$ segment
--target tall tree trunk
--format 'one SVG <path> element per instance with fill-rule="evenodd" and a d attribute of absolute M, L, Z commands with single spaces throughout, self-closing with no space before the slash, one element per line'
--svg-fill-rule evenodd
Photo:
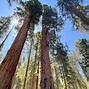
<path fill-rule="evenodd" d="M 12 89 L 12 80 L 9 85 L 8 89 Z"/>
<path fill-rule="evenodd" d="M 37 62 L 38 60 L 37 65 L 37 76 L 36 85 L 36 89 L 40 89 L 40 52 L 41 54 L 40 50 L 41 52 L 40 48 L 41 44 L 40 45 L 41 35 L 39 32 L 39 34 L 38 37 L 39 35 L 38 40 L 38 53 Z"/>
<path fill-rule="evenodd" d="M 53 89 L 51 82 L 51 71 L 50 62 L 48 48 L 48 43 L 47 36 L 48 30 L 45 28 L 42 29 L 42 33 L 41 46 L 41 85 L 40 83 L 41 89 Z"/>
<path fill-rule="evenodd" d="M 13 29 L 13 26 L 3 41 L 0 45 L 0 49 L 1 48 L 8 37 Z"/>
<path fill-rule="evenodd" d="M 24 82 L 23 89 L 25 89 L 27 77 L 28 70 L 30 61 L 31 53 L 32 46 L 34 42 L 33 35 L 35 34 L 31 34 L 30 37 L 32 37 L 31 42 L 30 50 L 29 53 L 27 65 L 26 70 Z M 31 23 L 30 25 L 31 27 L 32 32 L 34 29 L 34 23 Z"/>
<path fill-rule="evenodd" d="M 28 59 L 26 70 L 24 82 L 23 89 L 25 89 L 26 82 L 27 78 L 27 75 L 29 67 L 30 60 L 31 52 L 33 41 L 33 40 L 32 38 L 30 49 Z"/>
<path fill-rule="evenodd" d="M 35 73 L 32 75 L 32 82 L 31 89 L 36 89 L 36 83 L 37 77 Z M 34 73 L 34 70 L 33 71 Z"/>
<path fill-rule="evenodd" d="M 33 64 L 31 67 L 30 77 L 29 80 L 30 81 L 29 86 L 30 84 L 29 89 L 31 89 L 32 83 L 31 79 L 32 81 L 32 75 L 33 71 L 32 68 L 33 70 Z"/>
<path fill-rule="evenodd" d="M 9 87 L 11 83 L 11 82 L 16 70 L 16 67 L 18 63 L 22 49 L 23 49 L 24 43 L 26 39 L 28 30 L 29 30 L 30 24 L 30 20 L 27 16 L 27 18 L 25 18 L 24 22 L 18 34 L 15 39 L 15 40 L 12 45 L 8 52 L 7 52 L 6 56 L 3 61 L 0 67 L 0 89 L 11 89 Z"/>
<path fill-rule="evenodd" d="M 36 65 L 37 57 L 38 45 L 38 40 L 37 38 L 36 50 L 35 57 L 34 66 L 33 64 L 33 69 L 32 80 L 32 84 L 31 89 L 36 89 L 36 84 L 37 78 L 36 69 Z"/>
<path fill-rule="evenodd" d="M 57 89 L 60 89 L 59 84 L 58 75 L 56 66 L 54 66 L 55 70 L 56 80 L 57 85 L 56 83 L 57 86 Z"/>
<path fill-rule="evenodd" d="M 38 89 L 39 77 L 39 58 L 38 60 L 38 64 L 37 67 L 38 65 L 37 70 L 37 76 L 36 85 L 36 89 Z"/>
<path fill-rule="evenodd" d="M 64 89 L 68 89 L 67 88 L 66 76 L 65 71 L 63 71 L 63 76 L 65 87 Z"/>
<path fill-rule="evenodd" d="M 51 86 L 52 88 L 50 89 L 56 89 L 54 87 L 54 83 L 52 75 L 51 76 Z"/>

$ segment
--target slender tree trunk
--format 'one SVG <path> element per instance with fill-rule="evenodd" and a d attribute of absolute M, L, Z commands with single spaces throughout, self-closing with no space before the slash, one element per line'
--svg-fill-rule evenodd
<path fill-rule="evenodd" d="M 33 35 L 32 33 L 31 35 L 32 39 L 30 49 L 28 59 L 26 70 L 24 82 L 23 89 L 25 89 L 27 77 L 28 70 L 30 61 L 31 53 L 32 46 L 34 42 Z M 34 23 L 31 23 L 30 25 L 31 27 L 32 32 L 34 29 Z"/>
<path fill-rule="evenodd" d="M 8 37 L 13 29 L 13 26 L 3 41 L 0 45 L 0 49 L 1 48 Z"/>
<path fill-rule="evenodd" d="M 32 81 L 32 85 L 31 89 L 36 89 L 36 85 L 37 77 L 36 70 L 36 66 L 37 56 L 38 44 L 38 39 L 37 41 L 36 48 L 35 59 L 34 63 L 33 68 Z"/>
<path fill-rule="evenodd" d="M 36 89 L 40 89 L 40 84 L 39 86 L 40 82 L 40 52 L 41 54 L 40 50 L 41 52 L 40 47 L 41 46 L 40 43 L 41 36 L 39 32 L 38 43 L 38 55 L 37 60 L 38 58 L 37 67 L 37 76 L 36 85 Z"/>
<path fill-rule="evenodd" d="M 26 39 L 28 30 L 29 30 L 30 24 L 30 19 L 28 18 L 26 18 L 17 36 L 15 39 L 15 40 L 12 45 L 8 52 L 7 52 L 6 56 L 3 61 L 0 67 L 0 89 L 11 89 L 9 87 L 11 83 L 11 82 L 16 70 L 16 67 L 18 63 L 22 49 L 23 49 L 24 43 Z"/>
<path fill-rule="evenodd" d="M 24 82 L 23 89 L 25 89 L 25 88 L 27 77 L 28 70 L 30 61 L 31 52 L 33 41 L 33 39 L 32 39 L 30 48 L 28 60 L 26 70 Z"/>
<path fill-rule="evenodd" d="M 37 76 L 36 85 L 36 89 L 38 89 L 38 74 Z"/>
<path fill-rule="evenodd" d="M 59 87 L 59 83 L 58 76 L 57 69 L 54 65 L 55 70 L 56 80 L 57 85 L 56 83 L 57 87 L 57 89 L 61 89 Z"/>
<path fill-rule="evenodd" d="M 48 48 L 48 43 L 47 36 L 48 30 L 45 28 L 42 29 L 42 33 L 41 46 L 41 85 L 40 83 L 41 89 L 53 89 L 51 82 L 51 71 L 50 62 Z"/>
<path fill-rule="evenodd" d="M 52 88 L 50 89 L 56 89 L 54 87 L 54 83 L 52 75 L 51 76 L 51 86 Z"/>
<path fill-rule="evenodd" d="M 38 63 L 37 74 L 36 86 L 36 89 L 38 89 L 39 77 L 39 60 L 38 58 Z"/>
<path fill-rule="evenodd" d="M 31 70 L 30 77 L 29 82 L 30 80 L 29 86 L 30 84 L 29 89 L 31 89 L 32 84 L 32 80 L 31 82 L 32 78 L 33 69 L 32 71 L 33 68 L 32 67 L 34 66 L 31 66 L 32 69 Z"/>
<path fill-rule="evenodd" d="M 65 89 L 67 89 L 67 85 L 66 78 L 65 72 L 63 70 L 63 75 L 65 87 Z"/>
<path fill-rule="evenodd" d="M 36 83 L 37 77 L 35 73 L 32 75 L 32 82 L 31 89 L 36 89 Z M 34 71 L 33 70 L 33 72 L 34 72 Z"/>

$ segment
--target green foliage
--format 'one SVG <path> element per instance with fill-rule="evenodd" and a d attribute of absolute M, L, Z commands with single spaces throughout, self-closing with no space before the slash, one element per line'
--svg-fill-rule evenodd
<path fill-rule="evenodd" d="M 35 24 L 37 24 L 39 22 L 40 18 L 40 17 L 42 14 L 42 7 L 41 3 L 37 0 L 31 0 L 27 1 L 24 1 L 26 2 L 20 1 L 21 7 L 17 7 L 16 10 L 15 14 L 16 13 L 19 17 L 20 15 L 20 18 L 25 19 L 25 17 L 29 17 L 30 21 L 31 21 L 30 26 L 29 30 L 30 28 L 29 34 L 30 38 L 32 38 Z"/>
<path fill-rule="evenodd" d="M 19 62 L 17 68 L 13 81 L 12 88 L 16 87 L 15 88 L 15 89 L 19 89 L 22 88 L 23 84 L 24 76 L 24 72 L 22 71 L 25 71 L 25 62 L 24 64 L 21 62 Z"/>
<path fill-rule="evenodd" d="M 58 17 L 58 14 L 56 9 L 51 7 L 52 6 L 45 5 L 44 3 L 43 8 L 43 13 L 42 17 L 43 15 L 42 19 L 42 23 L 43 27 L 50 28 L 48 29 L 53 29 L 60 30 L 60 29 L 63 25 L 63 21 L 61 17 Z"/>
<path fill-rule="evenodd" d="M 11 22 L 10 17 L 0 17 L 0 34 L 4 32 L 9 28 L 10 22 L 10 20 Z"/>
<path fill-rule="evenodd" d="M 84 84 L 82 85 L 86 87 L 86 82 L 85 84 L 86 79 L 84 75 L 82 77 L 82 72 L 80 75 L 79 69 L 78 71 L 76 63 L 79 63 L 79 61 L 81 57 L 81 55 L 76 51 L 74 51 L 68 55 L 69 61 L 69 63 L 72 68 L 76 74 L 77 78 L 79 79 L 81 83 L 80 82 L 81 85 Z"/>
<path fill-rule="evenodd" d="M 81 6 L 80 3 L 82 2 L 83 4 L 83 0 L 57 0 L 57 3 L 61 11 L 61 12 L 64 16 L 68 16 L 68 18 L 71 14 L 72 18 L 74 13 L 69 10 L 69 9 L 67 8 L 71 6 L 72 5 L 75 7 L 80 7 Z M 68 6 L 68 7 L 67 7 L 67 6 Z"/>
<path fill-rule="evenodd" d="M 89 26 L 89 24 L 88 20 L 89 22 L 88 18 L 89 20 L 88 9 L 88 5 L 83 5 L 83 0 L 57 0 L 57 3 L 62 14 L 62 16 L 66 17 L 64 18 L 69 18 L 72 22 L 75 27 L 76 25 L 76 29 L 77 27 L 80 32 L 81 30 L 85 31 L 89 30 L 88 28 L 89 28 L 88 24 Z"/>
<path fill-rule="evenodd" d="M 83 32 L 89 34 L 89 25 L 85 24 L 80 18 L 76 16 L 74 20 L 73 21 L 73 25 L 75 26 L 76 30 L 81 31 L 79 32 Z M 82 6 L 82 8 L 81 8 L 83 13 L 84 13 L 87 18 L 89 18 L 88 11 L 89 10 L 85 9 L 86 7 L 89 8 L 86 6 Z"/>
<path fill-rule="evenodd" d="M 68 57 L 68 53 L 66 52 L 68 52 L 68 48 L 64 46 L 63 45 L 59 40 L 56 40 L 55 45 L 54 43 L 53 47 L 50 48 L 54 50 L 52 52 L 54 59 L 55 57 L 57 64 L 58 62 L 59 68 L 59 72 L 58 70 L 59 77 L 60 75 L 59 81 L 61 84 L 60 85 L 62 88 L 63 89 L 69 88 L 68 89 L 70 88 L 71 89 L 86 89 L 86 85 L 78 71 L 76 67 L 76 66 L 73 65 L 74 63 L 73 61 L 72 64 L 72 66 Z"/>
<path fill-rule="evenodd" d="M 49 37 L 49 45 L 52 50 L 53 57 L 55 58 L 59 68 L 58 71 L 57 71 L 60 76 L 59 81 L 61 84 L 61 85 L 65 87 L 65 89 L 67 88 L 74 89 L 86 89 L 86 86 L 82 78 L 77 70 L 76 65 L 75 67 L 73 60 L 70 65 L 68 55 L 68 51 L 67 47 L 63 46 L 63 44 L 58 40 L 60 39 L 56 36 L 56 32 L 61 30 L 62 27 L 64 23 L 62 17 L 58 15 L 58 13 L 56 9 L 51 7 L 52 6 L 44 5 L 43 6 L 43 14 L 42 11 L 42 7 L 41 3 L 37 0 L 29 0 L 24 2 L 21 0 L 19 3 L 23 6 L 21 7 L 17 7 L 16 10 L 18 15 L 24 18 L 27 16 L 31 19 L 31 28 L 30 26 L 31 31 L 30 33 L 31 37 L 29 38 L 33 37 L 34 25 L 35 24 L 37 24 L 41 15 L 42 15 L 42 23 L 43 27 L 46 27 L 49 31 L 48 35 Z M 80 18 L 77 17 L 73 11 L 69 11 L 71 10 L 67 7 L 75 6 L 73 7 L 76 8 L 85 15 L 88 13 L 83 10 L 85 10 L 83 6 L 80 5 L 81 2 L 83 2 L 83 0 L 57 0 L 59 6 L 63 16 L 66 16 L 68 18 L 72 19 L 72 20 L 77 27 L 82 23 Z M 23 84 L 24 78 L 23 78 L 25 74 L 23 74 L 23 71 L 25 71 L 26 65 L 24 66 L 23 64 L 19 64 L 18 67 L 15 77 L 15 83 L 18 87 L 17 88 L 19 87 L 24 85 Z M 29 75 L 25 77 L 28 77 L 28 79 L 27 82 L 31 80 L 32 81 L 29 77 L 31 78 L 32 74 L 31 76 L 32 73 L 31 73 L 34 67 L 33 68 L 34 63 L 36 68 L 36 74 L 38 69 L 39 71 L 39 57 L 36 57 L 35 61 L 33 60 L 35 59 L 30 60 L 30 68 L 29 66 L 27 67 L 31 70 L 27 70 Z M 86 58 L 87 58 L 86 56 L 88 52 L 87 49 L 88 46 L 86 46 L 86 40 L 82 40 L 83 42 L 84 43 L 79 42 L 77 46 L 78 46 L 80 53 Z M 40 33 L 37 33 L 37 39 L 38 39 L 36 44 L 35 45 L 34 47 L 36 50 L 38 46 L 38 52 L 35 53 L 37 54 L 35 55 L 40 56 L 40 40 L 41 36 Z M 11 5 L 11 0 L 9 0 L 8 1 Z M 4 22 L 0 21 L 0 25 Z M 80 24 L 79 22 L 80 20 Z M 87 66 L 89 66 L 88 64 Z M 35 62 L 36 61 L 36 64 Z M 62 85 L 63 84 L 65 85 Z"/>
<path fill-rule="evenodd" d="M 26 14 L 27 15 L 28 15 L 31 20 L 32 23 L 38 23 L 39 19 L 39 18 L 42 14 L 42 7 L 41 3 L 37 0 L 31 0 L 27 1 L 24 2 L 22 0 L 20 3 L 23 7 Z M 18 8 L 18 9 L 22 11 L 22 9 Z"/>
<path fill-rule="evenodd" d="M 62 28 L 64 24 L 64 22 L 61 16 L 59 16 L 56 9 L 51 7 L 52 6 L 49 6 L 45 4 L 43 6 L 43 11 L 42 20 L 42 24 L 43 28 L 46 27 L 48 31 L 48 36 L 47 34 L 48 37 L 49 47 L 52 47 L 55 43 L 58 38 L 56 36 L 56 32 L 59 32 Z"/>
<path fill-rule="evenodd" d="M 80 62 L 81 65 L 84 71 L 84 72 L 88 78 L 87 73 L 87 69 L 89 66 L 89 41 L 85 39 L 78 39 L 75 44 L 76 49 L 77 49 L 84 58 L 81 59 Z"/>
<path fill-rule="evenodd" d="M 87 48 L 88 44 L 86 43 L 88 43 L 86 39 L 78 39 L 75 44 L 75 45 L 79 50 L 82 55 L 85 56 L 87 52 Z"/>
<path fill-rule="evenodd" d="M 16 9 L 16 12 L 14 13 L 21 17 L 24 17 L 26 13 L 27 12 L 23 9 L 19 7 L 16 7 L 15 11 Z"/>
<path fill-rule="evenodd" d="M 9 4 L 9 6 L 11 6 L 13 1 L 18 3 L 23 0 L 7 0 Z"/>

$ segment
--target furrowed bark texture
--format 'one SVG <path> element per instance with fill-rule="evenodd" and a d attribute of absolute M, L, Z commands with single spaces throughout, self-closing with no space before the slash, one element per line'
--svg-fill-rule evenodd
<path fill-rule="evenodd" d="M 41 46 L 41 84 L 40 82 L 41 89 L 53 89 L 52 85 L 51 76 L 51 71 L 50 62 L 48 48 L 48 43 L 47 36 L 48 30 L 45 28 L 42 29 L 42 33 Z"/>
<path fill-rule="evenodd" d="M 30 24 L 30 19 L 28 18 L 27 17 L 24 21 L 24 22 L 16 38 L 15 39 L 15 40 L 12 45 L 8 52 L 7 53 L 5 58 L 0 66 L 0 89 L 12 89 L 8 86 L 10 86 L 12 79 L 15 73 L 16 67 L 18 63 L 22 49 L 23 49 L 24 43 L 26 39 L 28 30 L 29 30 Z"/>

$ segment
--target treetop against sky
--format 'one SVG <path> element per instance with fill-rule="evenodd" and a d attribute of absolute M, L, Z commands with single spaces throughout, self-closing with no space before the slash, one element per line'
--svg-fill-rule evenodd
<path fill-rule="evenodd" d="M 72 23 L 68 20 L 67 20 L 65 25 L 63 29 L 59 34 L 61 35 L 61 40 L 63 43 L 68 45 L 71 52 L 74 48 L 74 45 L 75 41 L 79 38 L 84 38 L 89 39 L 89 34 L 85 34 L 75 30 L 74 29 L 72 26 Z M 7 1 L 8 0 L 1 0 L 0 3 L 0 13 L 1 11 L 0 16 L 5 16 L 12 15 L 14 11 L 15 6 L 16 8 L 16 4 L 15 1 L 11 7 L 10 7 Z M 39 1 L 43 3 L 41 4 L 46 4 L 56 7 L 54 6 L 58 6 L 56 4 L 56 0 L 40 0 Z M 84 0 L 85 5 L 86 4 L 89 4 L 89 0 Z"/>

